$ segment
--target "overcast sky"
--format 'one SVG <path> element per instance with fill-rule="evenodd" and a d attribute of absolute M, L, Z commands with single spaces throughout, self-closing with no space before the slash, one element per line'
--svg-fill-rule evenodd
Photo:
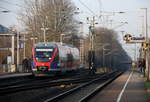
<path fill-rule="evenodd" d="M 73 0 L 73 1 L 78 8 L 80 13 L 77 17 L 80 21 L 84 21 L 84 28 L 87 29 L 88 25 L 87 24 L 86 18 L 89 17 L 95 16 L 97 17 L 97 20 L 100 25 L 97 26 L 106 26 L 110 27 L 110 25 L 105 24 L 103 24 L 107 22 L 102 22 L 100 18 L 98 18 L 101 15 L 110 15 L 109 18 L 109 20 L 113 20 L 111 28 L 112 27 L 117 29 L 114 30 L 118 31 L 118 34 L 121 34 L 120 31 L 124 31 L 127 33 L 129 33 L 138 36 L 141 34 L 142 28 L 141 30 L 142 22 L 142 17 L 139 17 L 144 15 L 144 10 L 139 9 L 142 8 L 148 8 L 150 12 L 150 0 Z M 7 9 L 11 11 L 10 13 L 2 13 L 0 12 L 0 24 L 4 25 L 5 26 L 16 25 L 17 23 L 16 16 L 17 18 L 17 12 L 18 12 L 20 7 L 15 4 L 23 5 L 20 2 L 23 0 L 0 0 L 0 11 L 2 11 Z M 122 42 L 125 49 L 134 49 L 134 48 L 130 46 L 135 46 L 133 45 L 126 45 L 126 44 Z M 118 27 L 121 23 L 118 22 L 128 22 L 128 24 L 123 25 L 125 26 Z M 121 11 L 125 12 L 124 14 L 120 14 L 116 13 L 113 15 L 111 12 L 119 12 Z M 133 54 L 134 50 L 129 50 L 128 53 L 133 56 Z M 104 14 L 104 11 L 110 12 L 111 13 L 108 13 Z M 148 15 L 150 19 L 149 12 L 148 14 Z M 99 12 L 102 11 L 101 13 Z M 84 32 L 87 33 L 86 31 Z M 121 39 L 120 37 L 119 40 Z M 149 21 L 148 22 L 149 24 Z M 150 29 L 149 30 L 150 32 Z M 121 35 L 120 36 L 121 38 Z"/>

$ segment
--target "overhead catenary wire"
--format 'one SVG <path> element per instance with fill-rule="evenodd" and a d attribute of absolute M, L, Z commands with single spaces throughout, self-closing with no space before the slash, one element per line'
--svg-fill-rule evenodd
<path fill-rule="evenodd" d="M 78 0 L 80 3 L 81 4 L 86 8 L 94 15 L 96 15 L 91 9 L 80 0 Z"/>
<path fill-rule="evenodd" d="M 102 21 L 102 1 L 101 0 L 97 0 L 99 4 L 99 14 L 98 19 L 101 23 Z"/>
<path fill-rule="evenodd" d="M 4 0 L 0 0 L 0 2 L 1 2 L 11 5 L 19 7 L 24 7 L 21 5 L 17 4 Z"/>
<path fill-rule="evenodd" d="M 102 8 L 102 1 L 101 0 L 97 0 L 99 4 L 99 12 L 101 16 Z"/>
<path fill-rule="evenodd" d="M 0 7 L 2 9 L 10 11 L 11 10 L 6 9 L 8 8 Z"/>
<path fill-rule="evenodd" d="M 18 13 L 14 11 L 8 9 L 0 6 L 0 9 L 8 10 L 7 11 L 12 13 L 18 15 Z"/>
<path fill-rule="evenodd" d="M 19 7 L 23 7 L 22 8 L 24 7 L 18 4 L 13 3 L 5 0 L 0 0 L 0 2 L 4 3 L 15 6 Z M 5 7 L 0 6 L 1 9 L 4 9 L 17 15 L 18 15 L 18 12 L 14 11 L 11 10 Z"/>

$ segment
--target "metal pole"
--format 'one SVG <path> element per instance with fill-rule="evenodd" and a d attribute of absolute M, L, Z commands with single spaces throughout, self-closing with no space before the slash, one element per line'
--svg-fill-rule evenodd
<path fill-rule="evenodd" d="M 11 50 L 12 54 L 12 64 L 14 64 L 14 35 L 12 35 L 12 44 L 11 42 L 12 46 Z"/>
<path fill-rule="evenodd" d="M 145 8 L 145 13 L 146 25 L 146 42 L 149 43 L 148 40 L 148 31 L 147 26 L 148 28 L 147 19 L 147 8 Z M 147 50 L 146 53 L 146 69 L 148 69 L 147 81 L 149 81 L 149 71 L 150 71 L 148 63 L 148 51 L 150 50 Z M 149 49 L 149 48 L 148 47 L 148 49 Z"/>
<path fill-rule="evenodd" d="M 44 42 L 46 42 L 46 31 L 50 29 L 48 28 L 43 27 L 43 28 L 40 29 L 43 30 Z"/>
<path fill-rule="evenodd" d="M 104 50 L 104 45 L 103 48 L 103 67 L 104 69 L 105 60 L 105 56 L 104 53 L 105 55 Z M 105 68 L 104 71 L 105 73 Z"/>
<path fill-rule="evenodd" d="M 105 67 L 105 50 L 109 50 L 104 48 L 104 47 L 109 45 L 111 44 L 107 43 L 103 45 L 103 67 Z"/>
<path fill-rule="evenodd" d="M 84 56 L 84 39 L 82 42 L 82 60 L 83 62 L 82 63 L 84 64 L 84 59 L 85 61 Z"/>
<path fill-rule="evenodd" d="M 81 41 L 81 61 L 83 65 L 84 63 L 84 43 L 83 45 L 84 41 L 82 39 Z"/>
<path fill-rule="evenodd" d="M 144 16 L 140 16 L 142 17 L 142 31 L 141 31 L 143 38 L 144 36 L 144 32 L 145 34 L 144 27 Z"/>
<path fill-rule="evenodd" d="M 80 56 L 81 64 L 84 64 L 84 40 L 82 38 L 80 41 Z M 83 22 L 78 23 L 80 24 L 80 33 L 83 34 Z"/>
<path fill-rule="evenodd" d="M 80 38 L 79 42 L 80 40 L 80 53 L 79 51 L 80 55 L 80 62 L 82 65 L 82 48 L 81 47 L 82 43 Z"/>
<path fill-rule="evenodd" d="M 82 65 L 84 62 L 84 49 L 83 40 L 81 38 L 80 43 L 80 61 Z"/>
<path fill-rule="evenodd" d="M 134 60 L 136 63 L 136 42 L 135 44 L 135 49 L 134 56 Z"/>
<path fill-rule="evenodd" d="M 146 32 L 145 37 L 146 43 L 149 43 L 148 38 L 148 31 L 147 26 L 148 28 L 147 19 L 147 8 L 141 8 L 145 10 L 145 34 Z M 149 81 L 149 72 L 150 70 L 148 64 L 148 55 L 149 47 L 146 52 L 145 50 L 145 59 L 146 63 L 147 75 L 147 81 Z"/>
<path fill-rule="evenodd" d="M 46 29 L 45 28 L 43 29 L 44 33 L 44 42 L 46 42 L 46 34 L 45 36 Z"/>
<path fill-rule="evenodd" d="M 60 42 L 62 45 L 63 41 L 63 36 L 66 34 L 60 34 Z"/>
<path fill-rule="evenodd" d="M 147 8 L 145 8 L 145 12 L 146 22 L 146 40 L 148 40 L 148 31 L 147 26 L 148 28 L 147 19 Z"/>
<path fill-rule="evenodd" d="M 60 36 L 60 41 L 62 45 L 62 33 Z"/>
<path fill-rule="evenodd" d="M 94 52 L 94 34 L 95 22 L 95 16 L 93 16 L 93 18 L 92 22 L 93 20 L 92 25 L 93 30 L 92 35 L 92 49 Z"/>
<path fill-rule="evenodd" d="M 24 44 L 23 42 L 24 46 L 24 50 L 23 55 L 24 60 L 26 56 L 25 52 L 26 54 L 25 50 L 26 48 L 25 44 L 26 46 L 25 41 L 26 43 L 25 39 L 26 41 L 25 37 L 25 33 L 24 35 Z"/>
<path fill-rule="evenodd" d="M 17 64 L 16 71 L 18 71 L 19 67 L 19 32 L 17 32 Z"/>

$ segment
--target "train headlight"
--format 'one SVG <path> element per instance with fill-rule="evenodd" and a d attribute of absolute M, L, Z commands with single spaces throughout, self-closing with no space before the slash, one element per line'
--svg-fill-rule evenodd
<path fill-rule="evenodd" d="M 61 66 L 60 62 L 59 64 L 58 62 L 57 66 Z"/>
<path fill-rule="evenodd" d="M 36 60 L 38 60 L 38 57 L 36 57 Z"/>

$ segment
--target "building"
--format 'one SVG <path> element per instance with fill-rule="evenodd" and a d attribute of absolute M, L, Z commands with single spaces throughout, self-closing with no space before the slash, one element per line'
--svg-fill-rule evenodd
<path fill-rule="evenodd" d="M 0 64 L 7 64 L 7 58 L 9 55 L 9 60 L 12 55 L 12 36 L 15 36 L 16 32 L 17 31 L 13 31 L 6 27 L 2 25 L 0 25 Z M 15 41 L 14 39 L 13 43 L 14 45 Z"/>

